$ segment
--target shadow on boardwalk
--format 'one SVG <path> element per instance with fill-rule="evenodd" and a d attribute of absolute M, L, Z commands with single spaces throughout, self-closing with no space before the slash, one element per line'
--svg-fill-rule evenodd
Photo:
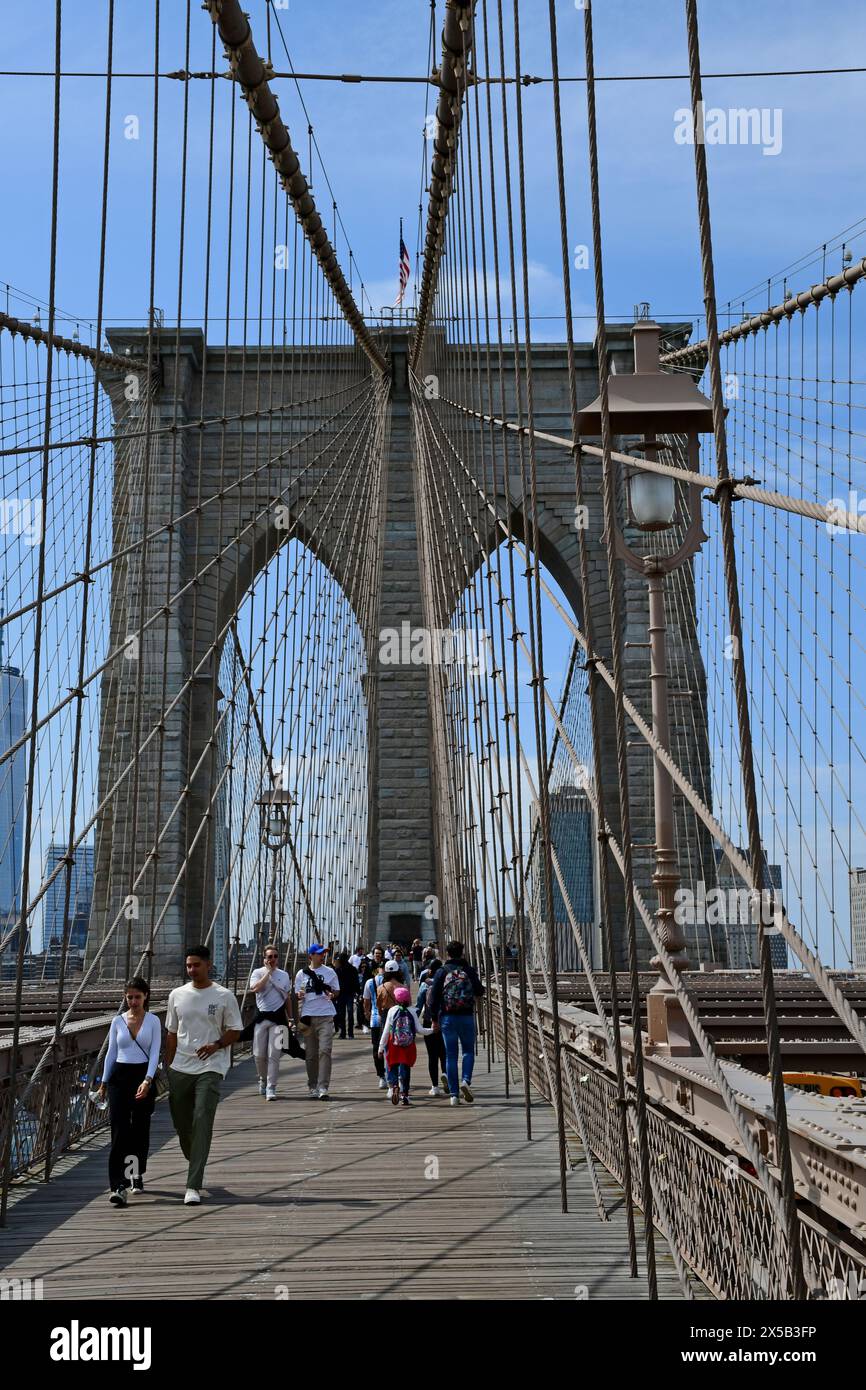
<path fill-rule="evenodd" d="M 19 1190 L 0 1240 L 2 1273 L 42 1279 L 45 1298 L 197 1299 L 646 1299 L 645 1279 L 629 1279 L 623 1193 L 603 1171 L 599 1171 L 610 1221 L 599 1222 L 584 1162 L 569 1177 L 569 1214 L 560 1211 L 556 1140 L 551 1109 L 540 1103 L 533 1110 L 533 1141 L 526 1142 L 520 1090 L 505 1098 L 503 1067 L 478 1058 L 474 1104 L 451 1108 L 446 1100 L 429 1098 L 423 1054 L 414 1072 L 415 1098 L 409 1110 L 392 1107 L 375 1084 L 368 1038 L 336 1043 L 331 1103 L 309 1100 L 302 1065 L 285 1059 L 277 1103 L 258 1097 L 251 1060 L 240 1061 L 225 1081 L 206 1178 L 208 1195 L 200 1208 L 184 1208 L 185 1167 L 164 1101 L 155 1112 L 146 1193 L 119 1211 L 107 1203 L 107 1145 L 103 1137 L 64 1159 L 50 1185 L 31 1182 Z M 668 1251 L 658 1236 L 660 1297 L 679 1300 L 683 1296 Z"/>

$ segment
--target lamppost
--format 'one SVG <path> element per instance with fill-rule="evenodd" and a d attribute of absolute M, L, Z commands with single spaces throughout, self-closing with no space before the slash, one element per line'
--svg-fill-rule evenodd
<path fill-rule="evenodd" d="M 289 810 L 294 801 L 289 792 L 277 786 L 264 792 L 257 802 L 260 814 L 260 831 L 262 846 L 272 854 L 269 912 L 270 940 L 277 941 L 276 921 L 276 891 L 279 853 L 291 843 L 289 824 Z"/>
<path fill-rule="evenodd" d="M 670 728 L 666 648 L 665 577 L 692 559 L 706 538 L 702 524 L 699 484 L 685 487 L 686 526 L 678 548 L 667 551 L 649 544 L 651 535 L 669 530 L 675 523 L 678 484 L 674 477 L 634 467 L 625 477 L 628 513 L 631 524 L 647 534 L 648 549 L 642 553 L 628 544 L 622 530 L 616 525 L 613 536 L 602 536 L 610 556 L 616 556 L 647 579 L 649 606 L 649 633 L 652 729 L 659 746 L 670 752 Z M 638 436 L 630 441 L 629 451 L 658 463 L 658 452 L 672 449 L 672 443 L 658 436 L 685 436 L 688 470 L 698 472 L 699 433 L 712 431 L 712 407 L 689 376 L 662 373 L 659 364 L 660 326 L 649 319 L 647 313 L 633 325 L 634 374 L 611 374 L 608 384 L 611 435 Z M 676 849 L 672 778 L 654 753 L 653 770 L 655 837 L 655 869 L 652 880 L 657 893 L 656 920 L 660 939 L 677 973 L 689 965 L 683 936 L 675 915 L 675 896 L 680 880 Z M 692 1054 L 695 1044 L 659 956 L 649 962 L 660 974 L 647 999 L 649 1039 L 661 1050 L 673 1054 Z M 600 397 L 577 416 L 580 435 L 601 435 Z"/>
<path fill-rule="evenodd" d="M 273 861 L 270 906 L 270 921 L 272 937 L 276 934 L 276 904 L 277 856 L 282 849 L 288 848 L 308 917 L 308 934 L 310 940 L 315 940 L 317 935 L 316 920 L 290 829 L 289 810 L 294 803 L 291 794 L 278 786 L 264 790 L 257 802 L 260 812 L 260 829 L 262 845 L 273 853 Z"/>

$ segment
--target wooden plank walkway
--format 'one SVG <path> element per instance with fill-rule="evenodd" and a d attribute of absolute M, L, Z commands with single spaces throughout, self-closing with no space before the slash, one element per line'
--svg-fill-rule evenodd
<path fill-rule="evenodd" d="M 165 1101 L 155 1111 L 146 1193 L 118 1211 L 107 1204 L 107 1141 L 95 1139 L 64 1160 L 49 1186 L 33 1181 L 18 1189 L 0 1240 L 0 1273 L 43 1280 L 44 1298 L 227 1299 L 646 1299 L 646 1281 L 628 1278 L 625 1222 L 620 1189 L 600 1170 L 610 1222 L 599 1222 L 584 1161 L 569 1177 L 569 1214 L 560 1212 L 556 1140 L 551 1109 L 539 1102 L 533 1110 L 534 1141 L 526 1143 L 520 1093 L 505 1098 L 502 1065 L 487 1072 L 484 1053 L 478 1058 L 474 1104 L 451 1108 L 446 1099 L 429 1099 L 424 1051 L 414 1072 L 415 1099 L 410 1109 L 392 1107 L 376 1087 L 368 1038 L 335 1043 L 331 1103 L 309 1100 L 302 1064 L 284 1059 L 278 1102 L 269 1104 L 257 1095 L 252 1060 L 242 1060 L 225 1080 L 206 1177 L 208 1195 L 198 1209 L 182 1206 L 185 1169 Z M 661 1297 L 683 1298 L 669 1252 L 657 1237 Z"/>

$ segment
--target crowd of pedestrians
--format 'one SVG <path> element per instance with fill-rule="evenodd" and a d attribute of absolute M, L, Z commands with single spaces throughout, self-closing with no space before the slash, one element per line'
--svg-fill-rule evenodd
<path fill-rule="evenodd" d="M 476 1041 L 475 1004 L 485 990 L 460 941 L 448 942 L 442 959 L 436 945 L 415 939 L 407 949 L 394 942 L 340 951 L 329 965 L 330 947 L 315 941 L 294 977 L 280 966 L 278 945 L 270 942 L 263 948 L 263 964 L 252 971 L 247 988 L 255 1003 L 255 1014 L 245 1030 L 235 993 L 210 979 L 210 952 L 205 944 L 191 948 L 185 957 L 187 983 L 171 991 L 167 1004 L 164 1034 L 158 1018 L 148 1010 L 150 985 L 138 975 L 125 985 L 125 1010 L 111 1022 L 98 1099 L 110 1107 L 109 1187 L 111 1205 L 126 1208 L 129 1196 L 143 1193 L 158 1066 L 162 1052 L 167 1075 L 170 1113 L 186 1163 L 185 1205 L 200 1204 L 222 1079 L 229 1069 L 232 1045 L 241 1038 L 251 1038 L 259 1095 L 269 1102 L 276 1101 L 283 1054 L 304 1059 L 309 1098 L 329 1101 L 334 1040 L 354 1039 L 355 1029 L 369 1037 L 376 1083 L 394 1106 L 408 1107 L 418 1039 L 424 1040 L 430 1084 L 429 1098 L 448 1097 L 452 1106 L 473 1102 L 472 1080 Z"/>

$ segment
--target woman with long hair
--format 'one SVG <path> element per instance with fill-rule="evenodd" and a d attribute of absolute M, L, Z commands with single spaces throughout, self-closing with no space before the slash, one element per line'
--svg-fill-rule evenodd
<path fill-rule="evenodd" d="M 143 1180 L 149 1149 L 150 1123 L 155 1101 L 155 1076 L 161 1050 L 162 1032 L 159 1019 L 148 1011 L 150 986 L 141 976 L 135 976 L 125 986 L 126 1011 L 112 1020 L 109 1036 L 109 1044 L 99 1090 L 102 1097 L 108 1096 L 112 1141 L 109 1156 L 110 1203 L 118 1208 L 127 1206 L 127 1191 L 137 1194 L 143 1193 Z"/>
<path fill-rule="evenodd" d="M 447 1096 L 449 1092 L 446 1071 L 446 1057 L 444 1043 L 441 1032 L 437 1029 L 424 1036 L 431 1086 L 429 1092 L 430 1097 Z M 416 1004 L 417 1013 L 425 1027 L 430 1027 L 432 1022 L 429 1011 L 429 996 L 435 974 L 442 966 L 442 962 L 435 957 L 428 962 L 424 980 L 420 983 Z"/>

